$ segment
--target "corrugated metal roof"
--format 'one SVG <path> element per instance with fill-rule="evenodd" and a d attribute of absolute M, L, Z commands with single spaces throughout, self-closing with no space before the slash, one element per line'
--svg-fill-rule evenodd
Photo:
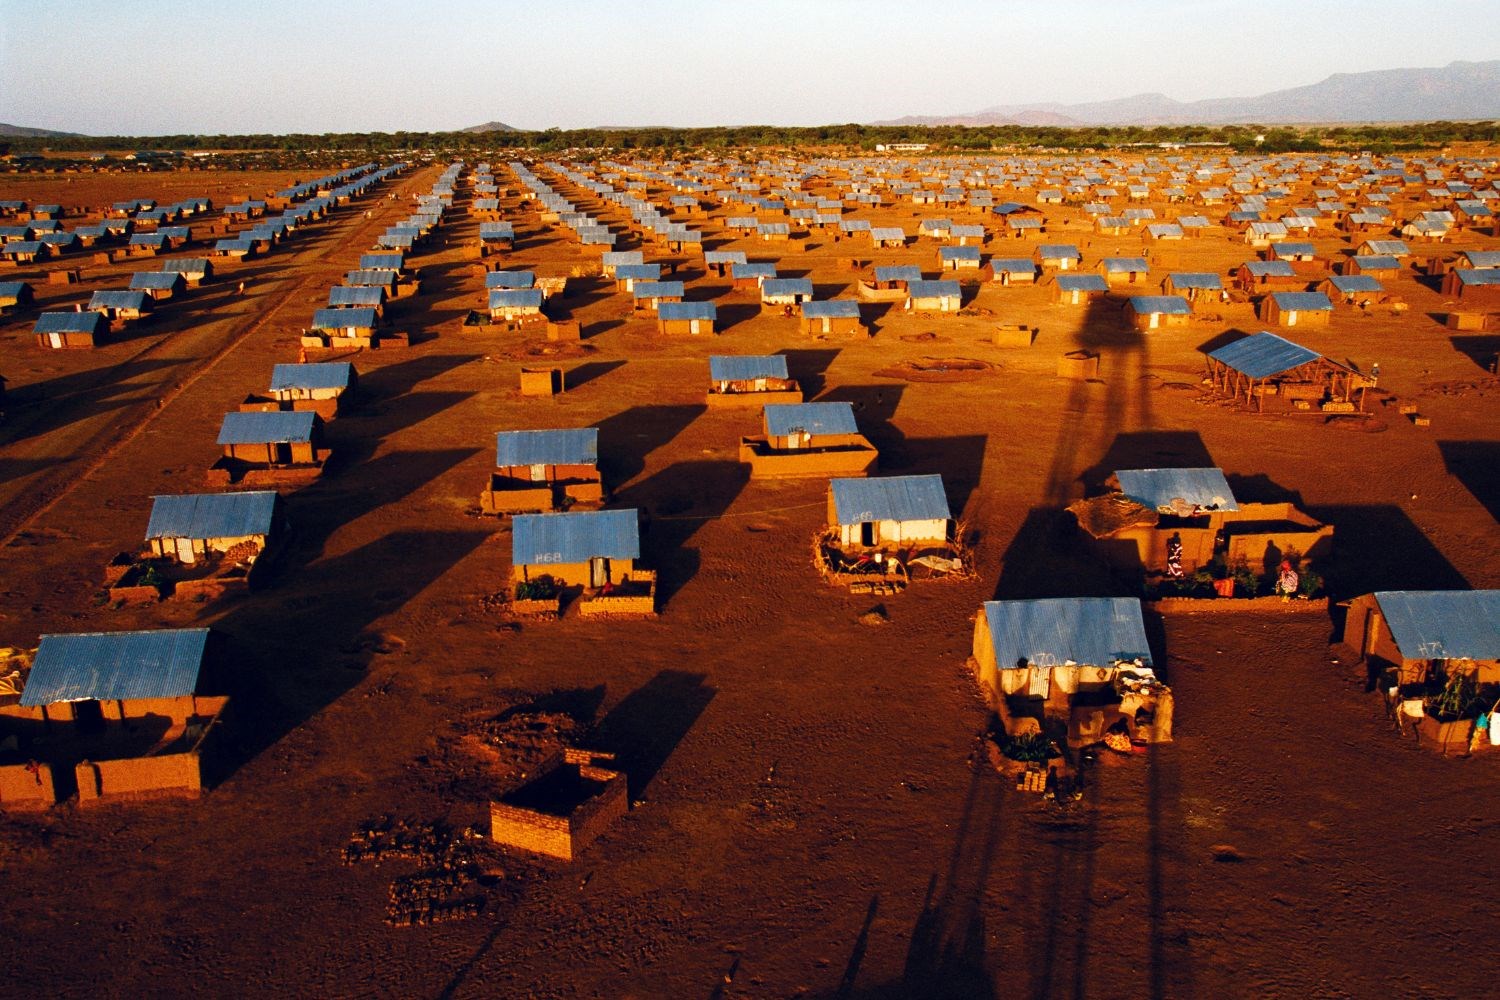
<path fill-rule="evenodd" d="M 312 329 L 330 329 L 334 330 L 352 328 L 366 329 L 374 327 L 378 321 L 375 309 L 368 307 L 356 307 L 352 308 L 322 308 L 315 310 L 313 319 L 310 325 Z"/>
<path fill-rule="evenodd" d="M 700 320 L 715 321 L 717 317 L 716 303 L 711 302 L 663 302 L 658 305 L 658 317 L 664 320 Z"/>
<path fill-rule="evenodd" d="M 645 299 L 671 297 L 680 297 L 685 294 L 685 282 L 678 280 L 656 281 L 636 281 L 633 287 L 633 297 L 637 299 Z"/>
<path fill-rule="evenodd" d="M 105 633 L 43 634 L 20 703 L 29 707 L 84 700 L 124 700 L 177 697 L 195 693 L 209 633 L 208 628 Z"/>
<path fill-rule="evenodd" d="M 490 288 L 490 309 L 512 308 L 518 306 L 528 306 L 540 309 L 543 301 L 546 297 L 540 288 Z"/>
<path fill-rule="evenodd" d="M 347 389 L 350 383 L 353 368 L 350 362 L 324 362 L 320 363 L 279 363 L 274 365 L 269 389 L 273 392 L 292 389 Z"/>
<path fill-rule="evenodd" d="M 1057 274 L 1056 279 L 1058 287 L 1064 291 L 1087 291 L 1108 292 L 1108 284 L 1102 275 L 1090 273 L 1092 274 Z"/>
<path fill-rule="evenodd" d="M 1264 378 L 1290 370 L 1321 357 L 1316 352 L 1291 342 L 1273 333 L 1263 331 L 1240 339 L 1210 352 L 1210 357 L 1251 378 Z"/>
<path fill-rule="evenodd" d="M 1487 286 L 1500 284 L 1500 269 L 1490 268 L 1482 268 L 1478 269 L 1455 269 L 1459 282 L 1465 286 Z"/>
<path fill-rule="evenodd" d="M 992 258 L 990 264 L 993 271 L 997 273 L 1029 273 L 1034 275 L 1036 271 L 1036 264 L 1029 258 Z"/>
<path fill-rule="evenodd" d="M 145 536 L 147 540 L 162 538 L 185 538 L 192 539 L 225 538 L 267 534 L 271 531 L 278 495 L 274 490 L 218 494 L 162 495 L 153 497 L 153 504 Z"/>
<path fill-rule="evenodd" d="M 1328 311 L 1332 309 L 1332 305 L 1326 294 L 1319 292 L 1273 292 L 1272 297 L 1279 309 L 1284 312 L 1295 311 Z"/>
<path fill-rule="evenodd" d="M 802 306 L 802 315 L 807 318 L 852 318 L 856 319 L 860 318 L 859 302 L 852 300 L 836 299 L 832 300 L 810 301 L 804 302 Z"/>
<path fill-rule="evenodd" d="M 179 272 L 187 274 L 200 273 L 206 273 L 212 270 L 212 265 L 210 261 L 204 258 L 183 258 L 175 260 L 164 261 L 162 268 L 163 272 Z"/>
<path fill-rule="evenodd" d="M 874 274 L 877 282 L 908 282 L 922 280 L 922 272 L 920 267 L 915 265 L 885 265 L 875 267 Z"/>
<path fill-rule="evenodd" d="M 374 307 L 384 303 L 386 291 L 383 285 L 371 286 L 334 286 L 329 289 L 328 307 Z"/>
<path fill-rule="evenodd" d="M 616 279 L 647 280 L 659 280 L 661 275 L 661 265 L 657 263 L 619 264 L 614 271 Z"/>
<path fill-rule="evenodd" d="M 360 255 L 359 270 L 385 270 L 400 271 L 404 265 L 404 254 L 397 252 L 374 252 Z"/>
<path fill-rule="evenodd" d="M 1217 468 L 1194 468 L 1190 469 L 1154 469 L 1116 470 L 1114 474 L 1120 483 L 1121 492 L 1133 500 L 1153 510 L 1169 506 L 1173 500 L 1180 499 L 1199 507 L 1233 511 L 1238 510 L 1237 503 L 1222 471 Z"/>
<path fill-rule="evenodd" d="M 1469 591 L 1410 591 L 1378 592 L 1374 594 L 1399 649 L 1407 659 L 1465 659 L 1488 660 L 1500 659 L 1500 590 L 1473 590 Z"/>
<path fill-rule="evenodd" d="M 221 445 L 301 442 L 310 440 L 317 415 L 310 411 L 285 411 L 253 412 L 233 412 L 225 414 L 217 441 Z"/>
<path fill-rule="evenodd" d="M 517 565 L 579 564 L 595 558 L 636 559 L 640 553 L 637 509 L 519 515 L 513 518 L 512 560 Z"/>
<path fill-rule="evenodd" d="M 105 290 L 101 289 L 93 292 L 87 308 L 91 310 L 106 309 L 139 309 L 144 307 L 149 298 L 145 290 Z"/>
<path fill-rule="evenodd" d="M 1069 244 L 1042 244 L 1037 247 L 1036 252 L 1037 256 L 1042 259 L 1064 259 L 1081 260 L 1081 254 L 1077 246 Z"/>
<path fill-rule="evenodd" d="M 766 355 L 722 356 L 717 355 L 709 357 L 710 375 L 711 381 L 745 381 L 761 378 L 772 378 L 785 379 L 789 378 L 787 360 L 784 355 Z"/>
<path fill-rule="evenodd" d="M 959 281 L 947 280 L 914 280 L 908 282 L 908 292 L 910 297 L 914 299 L 923 298 L 961 298 L 961 287 Z"/>
<path fill-rule="evenodd" d="M 731 276 L 735 279 L 764 278 L 776 278 L 776 264 L 764 262 L 742 262 L 731 263 Z"/>
<path fill-rule="evenodd" d="M 1183 289 L 1221 290 L 1223 286 L 1221 277 L 1217 273 L 1207 272 L 1174 272 L 1169 276 L 1174 288 Z"/>
<path fill-rule="evenodd" d="M 795 430 L 805 431 L 814 435 L 842 435 L 859 433 L 851 402 L 812 402 L 797 404 L 768 404 L 763 408 L 768 434 L 778 437 L 787 436 Z"/>
<path fill-rule="evenodd" d="M 1466 250 L 1460 252 L 1460 256 L 1466 257 L 1474 269 L 1487 269 L 1500 268 L 1500 251 Z"/>
<path fill-rule="evenodd" d="M 976 246 L 944 246 L 939 249 L 940 260 L 979 260 L 981 256 L 980 248 Z"/>
<path fill-rule="evenodd" d="M 132 275 L 130 285 L 131 289 L 156 290 L 164 289 L 172 290 L 185 283 L 185 278 L 178 272 L 137 272 Z"/>
<path fill-rule="evenodd" d="M 598 460 L 598 432 L 595 427 L 576 429 L 519 430 L 497 432 L 496 465 L 500 467 L 540 465 L 595 465 Z"/>
<path fill-rule="evenodd" d="M 1362 274 L 1356 275 L 1333 275 L 1329 279 L 1334 288 L 1342 293 L 1375 292 L 1383 291 L 1383 287 L 1378 279 L 1371 275 Z"/>
<path fill-rule="evenodd" d="M 706 264 L 729 264 L 744 263 L 746 259 L 745 251 L 728 251 L 718 250 L 716 251 L 706 251 L 704 255 Z"/>
<path fill-rule="evenodd" d="M 1138 315 L 1158 314 L 1179 315 L 1191 315 L 1191 308 L 1186 299 L 1176 295 L 1143 295 L 1130 298 L 1126 304 Z"/>
<path fill-rule="evenodd" d="M 1399 271 L 1401 267 L 1399 260 L 1395 257 L 1383 255 L 1362 255 L 1350 258 L 1353 265 L 1357 267 L 1362 271 Z"/>
<path fill-rule="evenodd" d="M 1369 248 L 1372 254 L 1388 256 L 1401 256 L 1410 254 L 1410 250 L 1404 241 L 1395 239 L 1383 240 L 1372 240 L 1366 240 L 1363 245 Z"/>
<path fill-rule="evenodd" d="M 1144 258 L 1134 257 L 1107 257 L 1102 259 L 1101 264 L 1106 273 L 1120 273 L 1145 272 L 1149 270 L 1148 264 Z"/>
<path fill-rule="evenodd" d="M 102 313 L 91 311 L 71 312 L 46 312 L 39 315 L 33 327 L 33 333 L 62 333 L 83 332 L 97 335 L 106 327 L 107 322 Z"/>
<path fill-rule="evenodd" d="M 397 273 L 392 270 L 355 270 L 346 273 L 344 281 L 348 286 L 370 286 L 388 288 L 395 284 L 397 279 Z"/>
<path fill-rule="evenodd" d="M 766 278 L 761 285 L 761 294 L 763 299 L 776 296 L 797 295 L 810 296 L 814 294 L 813 282 L 807 278 Z"/>
<path fill-rule="evenodd" d="M 931 520 L 949 520 L 951 516 L 941 475 L 922 475 L 870 478 L 836 478 L 829 481 L 834 503 L 836 523 L 843 525 L 885 520 L 904 521 Z"/>
<path fill-rule="evenodd" d="M 615 266 L 640 264 L 644 262 L 644 255 L 642 251 L 607 251 L 602 254 L 601 259 L 602 264 L 606 266 Z"/>
<path fill-rule="evenodd" d="M 1138 598 L 1067 598 L 1023 601 L 990 601 L 982 605 L 999 669 L 1015 669 L 1023 660 L 1026 665 L 1055 666 L 1071 661 L 1078 665 L 1107 667 L 1117 662 L 1138 659 L 1148 666 L 1152 662 Z"/>
<path fill-rule="evenodd" d="M 493 271 L 485 274 L 485 288 L 490 289 L 531 289 L 535 284 L 535 273 L 526 269 L 521 271 Z"/>

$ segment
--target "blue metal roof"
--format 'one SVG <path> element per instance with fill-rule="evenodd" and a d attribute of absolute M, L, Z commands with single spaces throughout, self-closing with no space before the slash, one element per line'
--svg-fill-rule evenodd
<path fill-rule="evenodd" d="M 1467 258 L 1472 267 L 1478 269 L 1489 269 L 1500 268 L 1500 251 L 1467 250 L 1461 251 L 1460 255 Z"/>
<path fill-rule="evenodd" d="M 109 290 L 101 289 L 93 292 L 87 308 L 91 310 L 110 309 L 142 309 L 150 300 L 145 290 Z"/>
<path fill-rule="evenodd" d="M 1143 295 L 1131 297 L 1127 301 L 1128 307 L 1138 315 L 1160 314 L 1175 315 L 1191 315 L 1191 308 L 1187 300 L 1177 295 Z"/>
<path fill-rule="evenodd" d="M 698 320 L 717 321 L 717 311 L 716 304 L 712 302 L 664 302 L 658 305 L 658 317 L 664 320 Z"/>
<path fill-rule="evenodd" d="M 592 558 L 635 559 L 640 555 L 637 509 L 517 515 L 512 520 L 512 560 L 515 565 L 579 564 L 589 562 Z"/>
<path fill-rule="evenodd" d="M 207 539 L 212 538 L 231 538 L 269 534 L 272 529 L 278 495 L 274 490 L 217 494 L 165 495 L 155 496 L 145 536 L 147 540 L 165 538 Z"/>
<path fill-rule="evenodd" d="M 1332 310 L 1332 305 L 1326 294 L 1319 292 L 1273 292 L 1272 297 L 1279 309 L 1284 312 L 1297 311 L 1328 311 Z"/>
<path fill-rule="evenodd" d="M 1394 256 L 1410 255 L 1410 250 L 1404 241 L 1395 239 L 1383 240 L 1372 240 L 1367 240 L 1363 245 L 1368 247 L 1373 255 Z"/>
<path fill-rule="evenodd" d="M 1237 503 L 1222 471 L 1217 468 L 1196 468 L 1192 469 L 1152 469 L 1116 470 L 1114 474 L 1120 484 L 1121 493 L 1153 511 L 1169 506 L 1175 498 L 1200 507 L 1231 511 L 1238 510 Z"/>
<path fill-rule="evenodd" d="M 706 251 L 704 255 L 706 264 L 741 264 L 745 262 L 746 256 L 744 251 L 731 251 L 717 250 L 715 251 Z"/>
<path fill-rule="evenodd" d="M 369 286 L 334 286 L 329 289 L 328 306 L 332 308 L 345 307 L 372 307 L 380 305 L 384 302 L 386 293 L 384 285 L 371 285 Z"/>
<path fill-rule="evenodd" d="M 804 302 L 802 306 L 802 315 L 807 318 L 851 318 L 858 319 L 860 315 L 859 303 L 853 300 L 841 299 Z"/>
<path fill-rule="evenodd" d="M 1341 293 L 1378 292 L 1382 291 L 1383 287 L 1378 279 L 1371 275 L 1363 274 L 1356 275 L 1332 275 L 1329 280 L 1333 287 Z"/>
<path fill-rule="evenodd" d="M 731 275 L 733 279 L 766 278 L 776 278 L 776 264 L 767 262 L 741 262 L 732 262 Z"/>
<path fill-rule="evenodd" d="M 125 700 L 178 697 L 195 693 L 209 633 L 208 628 L 105 633 L 43 634 L 19 704 L 30 707 L 84 700 Z"/>
<path fill-rule="evenodd" d="M 225 414 L 217 441 L 221 445 L 302 442 L 310 440 L 317 415 L 310 411 L 284 411 L 252 412 L 233 412 Z"/>
<path fill-rule="evenodd" d="M 1396 257 L 1381 255 L 1360 255 L 1350 259 L 1353 265 L 1357 267 L 1362 271 L 1399 271 L 1401 266 L 1399 261 Z"/>
<path fill-rule="evenodd" d="M 595 465 L 598 459 L 598 429 L 590 427 L 577 429 L 524 430 L 497 432 L 496 466 L 500 467 L 542 465 Z"/>
<path fill-rule="evenodd" d="M 349 286 L 368 286 L 388 288 L 397 282 L 397 274 L 394 270 L 372 269 L 348 271 L 345 276 L 345 283 Z"/>
<path fill-rule="evenodd" d="M 162 271 L 166 272 L 195 273 L 208 273 L 213 269 L 210 261 L 204 258 L 181 258 L 174 260 L 163 261 Z"/>
<path fill-rule="evenodd" d="M 607 251 L 602 254 L 601 259 L 602 264 L 606 266 L 615 266 L 639 264 L 644 262 L 644 252 L 638 251 Z"/>
<path fill-rule="evenodd" d="M 908 293 L 911 298 L 961 298 L 961 287 L 959 281 L 947 280 L 914 280 L 908 282 Z"/>
<path fill-rule="evenodd" d="M 1174 272 L 1169 276 L 1174 288 L 1183 289 L 1222 290 L 1223 286 L 1221 277 L 1217 273 L 1207 272 Z"/>
<path fill-rule="evenodd" d="M 1070 661 L 1078 665 L 1102 667 L 1139 658 L 1146 666 L 1152 663 L 1138 598 L 1068 598 L 1022 601 L 990 601 L 982 605 L 998 669 L 1015 669 L 1023 660 L 1026 665 L 1058 666 Z"/>
<path fill-rule="evenodd" d="M 273 392 L 294 389 L 346 389 L 350 384 L 353 368 L 350 362 L 324 362 L 320 363 L 279 363 L 274 365 L 269 390 Z"/>
<path fill-rule="evenodd" d="M 829 482 L 834 503 L 836 523 L 845 525 L 876 521 L 950 520 L 951 516 L 941 475 L 922 475 L 870 478 L 835 478 Z"/>
<path fill-rule="evenodd" d="M 615 279 L 646 280 L 659 280 L 661 276 L 661 265 L 657 263 L 618 264 L 615 269 Z"/>
<path fill-rule="evenodd" d="M 656 280 L 636 281 L 633 287 L 633 298 L 638 299 L 646 299 L 670 297 L 680 297 L 685 294 L 685 283 L 679 280 L 663 281 Z"/>
<path fill-rule="evenodd" d="M 1145 272 L 1149 270 L 1149 266 L 1144 258 L 1134 257 L 1107 257 L 1102 259 L 1101 264 L 1106 273 L 1120 273 Z"/>
<path fill-rule="evenodd" d="M 885 265 L 876 267 L 874 273 L 877 282 L 908 282 L 922 280 L 922 272 L 920 267 L 915 265 Z"/>
<path fill-rule="evenodd" d="M 375 308 L 367 307 L 356 307 L 352 308 L 321 308 L 316 310 L 311 324 L 312 329 L 328 329 L 335 330 L 351 328 L 373 328 L 378 321 Z"/>
<path fill-rule="evenodd" d="M 996 273 L 1023 273 L 1036 274 L 1036 263 L 1031 258 L 992 258 L 990 262 L 992 270 Z"/>
<path fill-rule="evenodd" d="M 1500 660 L 1500 590 L 1474 590 L 1470 591 L 1410 591 L 1376 592 L 1374 596 L 1401 653 L 1408 659 L 1459 659 Z"/>
<path fill-rule="evenodd" d="M 1042 259 L 1066 259 L 1081 260 L 1081 254 L 1077 246 L 1069 244 L 1042 244 L 1037 247 L 1036 252 L 1037 256 Z"/>
<path fill-rule="evenodd" d="M 1284 241 L 1275 244 L 1271 247 L 1271 251 L 1276 257 L 1284 259 L 1295 257 L 1312 257 L 1316 255 L 1316 247 L 1310 242 L 1298 242 Z"/>
<path fill-rule="evenodd" d="M 494 288 L 489 291 L 488 298 L 488 307 L 491 309 L 513 307 L 529 307 L 540 308 L 544 300 L 544 292 L 539 288 L 513 289 Z"/>
<path fill-rule="evenodd" d="M 1108 292 L 1108 284 L 1102 275 L 1092 274 L 1057 274 L 1056 279 L 1058 287 L 1064 291 L 1085 291 Z"/>
<path fill-rule="evenodd" d="M 18 281 L 10 281 L 6 282 L 0 282 L 0 298 L 12 298 L 21 296 L 29 286 L 26 282 Z"/>
<path fill-rule="evenodd" d="M 1293 277 L 1296 273 L 1289 261 L 1281 260 L 1256 260 L 1244 262 L 1244 266 L 1250 274 L 1257 277 Z"/>
<path fill-rule="evenodd" d="M 493 271 L 485 274 L 485 288 L 490 289 L 531 289 L 535 284 L 535 276 L 533 271 Z"/>
<path fill-rule="evenodd" d="M 980 248 L 976 246 L 944 246 L 939 249 L 940 260 L 979 260 L 981 256 Z"/>
<path fill-rule="evenodd" d="M 1480 269 L 1455 269 L 1458 281 L 1466 287 L 1495 285 L 1500 284 L 1500 269 L 1492 268 L 1484 268 Z"/>
<path fill-rule="evenodd" d="M 767 431 L 771 436 L 780 437 L 786 436 L 795 431 L 804 431 L 814 435 L 847 435 L 859 433 L 851 402 L 811 402 L 798 404 L 768 404 L 763 408 Z"/>
<path fill-rule="evenodd" d="M 33 333 L 69 333 L 80 332 L 98 335 L 107 327 L 107 321 L 101 313 L 93 311 L 73 312 L 46 312 L 38 315 L 33 329 Z"/>
<path fill-rule="evenodd" d="M 1266 378 L 1292 369 L 1320 358 L 1317 353 L 1269 332 L 1263 331 L 1242 338 L 1208 353 L 1210 357 L 1251 378 Z"/>
<path fill-rule="evenodd" d="M 745 381 L 761 378 L 772 378 L 785 379 L 789 378 L 786 356 L 782 355 L 764 355 L 722 356 L 717 355 L 709 357 L 710 375 L 711 381 Z"/>
<path fill-rule="evenodd" d="M 130 285 L 131 289 L 154 290 L 173 290 L 185 283 L 185 279 L 179 272 L 137 272 L 132 275 Z"/>
<path fill-rule="evenodd" d="M 361 255 L 359 265 L 360 270 L 385 270 L 400 271 L 404 265 L 404 255 L 398 252 L 374 252 Z"/>
<path fill-rule="evenodd" d="M 810 296 L 814 294 L 813 282 L 807 278 L 766 278 L 761 285 L 762 298 L 767 298 L 775 296 L 796 295 Z"/>

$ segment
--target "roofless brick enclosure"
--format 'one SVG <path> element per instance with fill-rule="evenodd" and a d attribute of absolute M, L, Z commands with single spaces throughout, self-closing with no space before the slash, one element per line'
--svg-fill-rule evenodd
<path fill-rule="evenodd" d="M 627 775 L 595 765 L 596 760 L 612 760 L 612 756 L 568 748 L 548 760 L 534 779 L 491 803 L 492 840 L 503 845 L 563 860 L 573 860 L 614 821 L 628 812 Z"/>

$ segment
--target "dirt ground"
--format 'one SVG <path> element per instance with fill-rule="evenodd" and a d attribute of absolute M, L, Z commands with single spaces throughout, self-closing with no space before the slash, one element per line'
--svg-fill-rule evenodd
<path fill-rule="evenodd" d="M 1498 821 L 1489 808 L 1500 754 L 1446 759 L 1397 737 L 1324 613 L 1177 615 L 1151 621 L 1156 658 L 1176 691 L 1175 742 L 1138 756 L 1101 758 L 1077 807 L 1052 809 L 1008 787 L 979 748 L 987 714 L 965 662 L 982 600 L 1123 592 L 1079 547 L 1064 507 L 1120 467 L 1219 465 L 1242 501 L 1292 498 L 1337 528 L 1336 597 L 1389 588 L 1500 587 L 1500 383 L 1477 362 L 1495 338 L 1446 330 L 1442 295 L 1408 271 L 1386 285 L 1411 303 L 1407 313 L 1338 311 L 1329 329 L 1292 331 L 1297 342 L 1382 374 L 1369 421 L 1249 415 L 1203 395 L 1201 345 L 1261 326 L 1245 305 L 1225 305 L 1221 322 L 1135 335 L 1113 304 L 1052 306 L 1046 288 L 982 288 L 965 316 L 877 315 L 868 341 L 813 340 L 684 258 L 690 298 L 717 298 L 722 335 L 666 341 L 603 279 L 573 279 L 563 307 L 584 325 L 583 348 L 556 355 L 571 388 L 552 400 L 519 396 L 518 367 L 546 356 L 547 342 L 461 327 L 484 302 L 466 193 L 433 242 L 414 255 L 424 292 L 391 310 L 413 347 L 357 355 L 364 402 L 328 426 L 334 456 L 325 478 L 288 498 L 294 533 L 267 590 L 212 604 L 113 609 L 97 596 L 104 563 L 140 542 L 153 494 L 199 491 L 222 414 L 297 355 L 297 333 L 370 243 L 441 171 L 428 164 L 288 244 L 170 305 L 129 339 L 89 353 L 37 349 L 28 312 L 0 324 L 0 372 L 11 380 L 0 440 L 0 645 L 33 645 L 39 633 L 213 624 L 232 640 L 234 747 L 205 797 L 0 816 L 8 995 L 712 997 L 1459 996 L 1492 979 Z M 979 543 L 975 579 L 924 585 L 883 601 L 886 625 L 860 622 L 875 603 L 823 585 L 809 563 L 809 541 L 824 517 L 826 482 L 749 482 L 735 458 L 738 436 L 758 431 L 757 414 L 705 408 L 708 354 L 780 352 L 813 398 L 851 401 L 886 473 L 938 472 Z M 581 744 L 617 754 L 635 808 L 572 866 L 494 853 L 477 918 L 430 927 L 390 928 L 381 919 L 400 861 L 344 866 L 343 846 L 371 818 L 484 825 L 490 788 L 462 741 L 516 706 L 573 718 Z M 511 621 L 490 599 L 509 574 L 509 529 L 475 513 L 499 429 L 594 425 L 614 503 L 648 512 L 643 562 L 659 571 L 662 614 L 652 621 Z M 724 245 L 813 278 L 820 298 L 853 293 L 846 257 L 936 268 L 936 242 L 885 251 L 815 237 L 806 253 L 726 236 L 721 208 L 693 223 Z M 225 191 L 151 175 L 76 179 L 74 204 L 204 193 L 225 202 L 281 183 L 258 175 Z M 509 195 L 502 203 L 522 238 L 510 258 L 543 276 L 571 274 L 589 255 Z M 1152 253 L 1153 285 L 1166 270 L 1227 270 L 1254 252 L 1222 232 Z M 1142 250 L 1140 238 L 1092 236 L 1073 210 L 1054 210 L 1045 242 L 1079 242 L 1087 259 Z M 971 381 L 908 381 L 874 374 L 930 358 L 972 358 L 994 367 Z M 85 266 L 82 286 L 37 285 L 43 306 L 63 309 L 137 268 Z M 545 180 L 623 233 L 628 216 L 536 165 Z M 1099 380 L 1057 379 L 1057 357 L 1083 347 L 1102 355 Z M 881 225 L 951 214 L 904 203 L 861 214 Z M 1039 328 L 1032 348 L 993 347 L 996 322 Z M 5 179 L 0 197 L 39 199 L 57 182 Z M 1026 256 L 1036 241 L 993 242 L 985 254 Z M 1419 428 L 1398 413 L 1405 403 L 1432 419 Z M 1468 235 L 1435 251 L 1497 244 Z M 1342 235 L 1323 233 L 1320 251 L 1346 249 Z"/>

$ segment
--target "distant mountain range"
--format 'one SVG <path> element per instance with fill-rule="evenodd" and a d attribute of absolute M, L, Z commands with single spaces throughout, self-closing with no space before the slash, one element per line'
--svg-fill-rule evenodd
<path fill-rule="evenodd" d="M 513 132 L 521 131 L 521 130 L 500 121 L 492 121 L 482 124 L 468 127 L 458 130 L 463 133 Z"/>
<path fill-rule="evenodd" d="M 1077 104 L 1046 103 L 992 106 L 969 114 L 906 117 L 872 123 L 876 125 L 1014 125 L 1047 126 L 1276 124 L 1458 120 L 1500 118 L 1500 60 L 1480 62 L 1453 62 L 1442 68 L 1416 68 L 1335 74 L 1318 83 L 1245 98 L 1222 98 L 1183 102 L 1155 93 Z"/>
<path fill-rule="evenodd" d="M 33 128 L 0 123 L 0 137 L 25 138 L 62 138 L 79 136 L 79 133 L 64 132 Z"/>

